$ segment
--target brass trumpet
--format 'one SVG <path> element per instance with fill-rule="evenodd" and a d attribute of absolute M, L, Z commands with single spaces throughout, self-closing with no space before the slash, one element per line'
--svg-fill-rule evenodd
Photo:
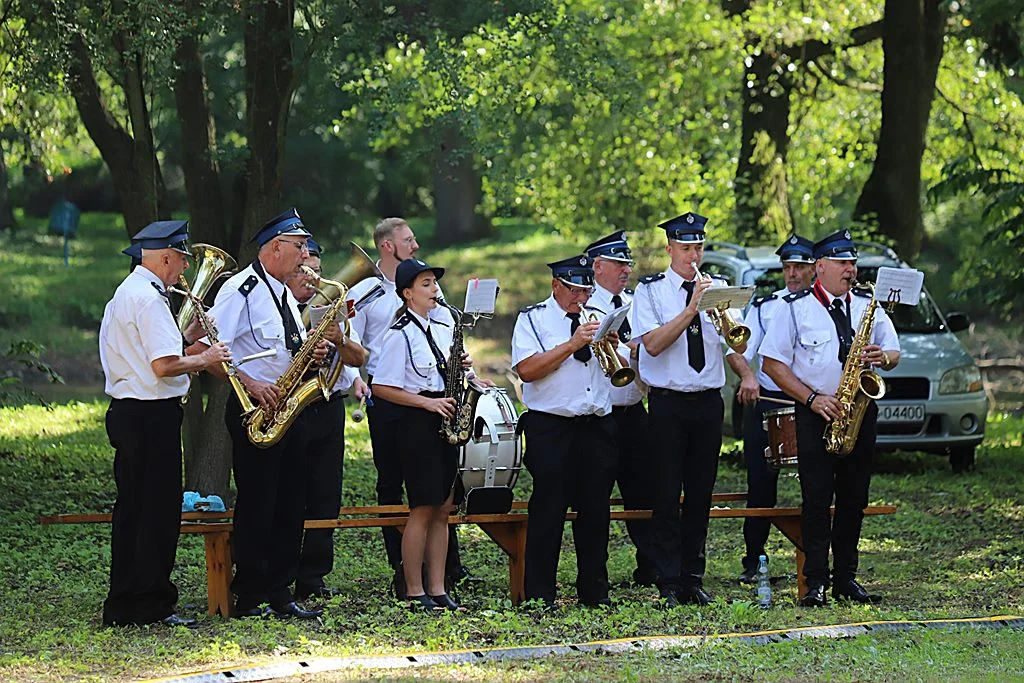
<path fill-rule="evenodd" d="M 606 339 L 589 343 L 598 361 L 599 365 L 614 387 L 621 388 L 633 382 L 637 373 L 631 368 L 623 365 L 610 341 Z M 589 313 L 586 316 L 586 322 L 598 322 L 597 315 Z"/>
<path fill-rule="evenodd" d="M 736 321 L 729 312 L 728 308 L 707 308 L 708 315 L 717 333 L 723 337 L 728 345 L 735 350 L 747 342 L 751 335 L 751 330 L 746 326 Z M 713 278 L 703 275 L 699 270 L 695 261 L 691 263 L 698 279 L 703 280 L 710 280 Z"/>

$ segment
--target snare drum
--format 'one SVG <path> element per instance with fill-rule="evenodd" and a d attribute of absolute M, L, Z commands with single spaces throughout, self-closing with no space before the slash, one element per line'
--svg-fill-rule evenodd
<path fill-rule="evenodd" d="M 510 489 L 514 487 L 522 465 L 522 437 L 515 434 L 519 415 L 504 388 L 490 387 L 484 390 L 477 403 L 473 430 L 469 441 L 461 448 L 459 470 L 468 496 L 472 489 L 486 487 L 504 487 Z"/>
<path fill-rule="evenodd" d="M 764 412 L 763 428 L 768 432 L 769 445 L 764 452 L 766 461 L 774 469 L 798 466 L 798 455 L 795 407 L 785 407 Z"/>

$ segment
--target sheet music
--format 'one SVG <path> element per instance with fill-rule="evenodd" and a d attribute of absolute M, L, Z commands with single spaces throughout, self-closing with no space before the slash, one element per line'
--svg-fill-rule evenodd
<path fill-rule="evenodd" d="M 466 297 L 464 309 L 464 314 L 490 315 L 494 313 L 497 293 L 499 288 L 497 279 L 481 279 L 475 278 L 469 280 L 467 284 Z"/>
<path fill-rule="evenodd" d="M 595 342 L 602 340 L 609 332 L 617 331 L 626 319 L 630 311 L 632 302 L 628 302 L 621 307 L 614 310 L 602 320 L 593 340 Z M 624 342 L 629 340 L 620 340 Z"/>
<path fill-rule="evenodd" d="M 920 270 L 905 268 L 880 267 L 877 274 L 874 298 L 881 303 L 885 304 L 890 302 L 909 305 L 917 305 L 923 285 L 924 273 Z"/>
<path fill-rule="evenodd" d="M 330 307 L 329 305 L 323 305 L 319 306 L 309 306 L 310 318 L 310 329 L 315 329 L 323 317 L 326 312 Z"/>
<path fill-rule="evenodd" d="M 713 286 L 704 292 L 698 305 L 698 310 L 703 311 L 713 308 L 729 308 L 741 310 L 750 302 L 754 295 L 756 287 L 752 285 L 744 286 Z"/>

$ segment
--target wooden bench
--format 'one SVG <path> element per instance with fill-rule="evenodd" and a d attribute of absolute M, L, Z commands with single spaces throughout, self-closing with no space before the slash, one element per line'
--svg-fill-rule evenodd
<path fill-rule="evenodd" d="M 205 546 L 209 615 L 230 616 L 233 603 L 230 586 L 233 569 L 231 554 L 232 514 L 228 513 L 182 513 L 181 533 L 203 535 Z M 528 524 L 527 503 L 516 501 L 511 512 L 502 514 L 451 515 L 449 521 L 453 524 L 475 524 L 508 555 L 510 597 L 514 605 L 525 600 L 524 581 L 526 536 Z M 805 556 L 800 523 L 800 508 L 730 508 L 715 506 L 710 511 L 710 518 L 737 518 L 758 517 L 768 519 L 795 547 L 799 594 L 803 595 L 807 589 L 803 576 Z M 408 519 L 407 506 L 393 505 L 389 506 L 358 506 L 341 508 L 338 519 L 306 520 L 305 528 L 351 529 L 393 526 L 404 527 Z M 68 514 L 40 517 L 41 524 L 110 523 L 111 514 Z M 612 509 L 611 520 L 633 520 L 650 519 L 652 511 Z M 740 493 L 719 493 L 713 495 L 713 503 L 744 501 L 747 495 Z M 896 513 L 896 507 L 885 505 L 865 507 L 865 515 L 884 515 Z M 621 505 L 621 499 L 610 500 L 612 506 Z M 575 512 L 568 512 L 566 520 L 575 519 Z"/>

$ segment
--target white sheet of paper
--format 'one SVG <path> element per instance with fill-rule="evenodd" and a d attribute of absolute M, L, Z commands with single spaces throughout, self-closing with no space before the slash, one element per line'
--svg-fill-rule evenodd
<path fill-rule="evenodd" d="M 464 313 L 468 315 L 473 314 L 493 314 L 495 310 L 496 297 L 498 292 L 498 279 L 469 279 L 467 287 Z"/>
<path fill-rule="evenodd" d="M 757 288 L 751 284 L 746 286 L 714 286 L 704 292 L 698 305 L 698 310 L 704 311 L 713 308 L 729 308 L 742 310 L 751 301 Z"/>
<path fill-rule="evenodd" d="M 924 273 L 920 270 L 905 268 L 880 267 L 877 274 L 874 298 L 882 304 L 892 302 L 909 305 L 917 305 L 923 285 Z"/>
<path fill-rule="evenodd" d="M 621 325 L 626 319 L 631 308 L 631 301 L 619 308 L 615 309 L 602 320 L 594 338 L 594 342 L 600 341 L 610 332 L 617 331 Z M 620 340 L 624 342 L 629 340 Z"/>
<path fill-rule="evenodd" d="M 329 308 L 326 304 L 321 306 L 310 306 L 310 329 L 315 329 L 323 317 L 325 313 Z"/>

